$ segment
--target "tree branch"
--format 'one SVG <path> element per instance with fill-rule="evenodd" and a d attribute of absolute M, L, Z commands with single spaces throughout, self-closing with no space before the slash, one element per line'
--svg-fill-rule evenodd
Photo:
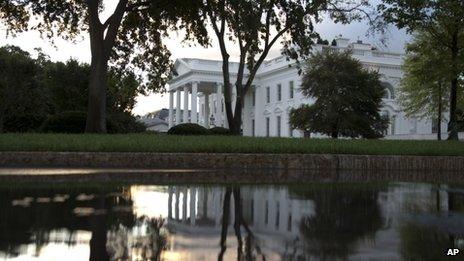
<path fill-rule="evenodd" d="M 104 39 L 105 53 L 106 56 L 109 56 L 112 47 L 113 47 L 122 19 L 126 11 L 126 8 L 128 0 L 120 0 L 114 12 L 110 17 L 108 20 L 109 20 L 107 27 L 107 31 L 106 35 Z"/>

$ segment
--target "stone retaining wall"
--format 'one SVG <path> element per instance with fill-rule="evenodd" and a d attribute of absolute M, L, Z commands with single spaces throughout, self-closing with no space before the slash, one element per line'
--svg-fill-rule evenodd
<path fill-rule="evenodd" d="M 408 171 L 420 171 L 425 170 L 432 171 L 464 171 L 464 157 L 460 156 L 381 156 L 359 155 L 293 154 L 235 154 L 219 153 L 215 154 L 209 153 L 164 153 L 104 152 L 0 152 L 0 167 L 19 167 L 23 168 L 40 167 L 107 168 L 146 168 L 169 169 L 259 169 L 292 170 L 317 170 L 321 171 L 342 170 L 387 171 L 395 170 Z"/>

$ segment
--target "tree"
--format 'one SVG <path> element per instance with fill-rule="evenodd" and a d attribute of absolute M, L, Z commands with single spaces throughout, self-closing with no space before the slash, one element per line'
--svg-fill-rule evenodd
<path fill-rule="evenodd" d="M 449 107 L 450 113 L 448 131 L 449 132 L 448 139 L 453 140 L 458 140 L 457 112 L 456 114 L 458 95 L 458 84 L 459 78 L 463 76 L 464 70 L 462 63 L 464 59 L 464 1 L 460 0 L 424 0 L 420 1 L 414 0 L 383 0 L 383 3 L 378 8 L 385 22 L 394 24 L 400 28 L 405 28 L 409 32 L 421 31 L 430 34 L 430 40 L 434 42 L 434 46 L 442 45 L 444 47 L 442 56 L 448 56 L 449 65 L 445 67 L 449 70 L 450 80 L 450 103 Z"/>
<path fill-rule="evenodd" d="M 304 247 L 302 253 L 312 257 L 311 259 L 326 260 L 348 260 L 351 255 L 355 252 L 360 239 L 371 238 L 382 228 L 383 223 L 382 212 L 378 202 L 379 196 L 380 188 L 376 187 L 368 187 L 338 184 L 321 187 L 315 186 L 294 187 L 289 190 L 290 194 L 303 199 L 314 202 L 314 215 L 303 216 L 300 222 L 299 229 L 301 233 L 301 237 L 300 241 Z"/>
<path fill-rule="evenodd" d="M 49 94 L 49 101 L 51 104 L 52 109 L 51 114 L 54 114 L 66 111 L 85 111 L 87 107 L 87 94 L 90 71 L 90 66 L 72 59 L 65 62 L 53 62 L 47 59 L 43 64 L 44 67 L 40 82 L 44 88 L 48 90 Z"/>
<path fill-rule="evenodd" d="M 39 50 L 36 59 L 28 53 L 15 46 L 0 47 L 0 131 L 14 132 L 37 131 L 47 117 L 68 112 L 78 112 L 85 117 L 84 113 L 88 104 L 86 95 L 88 87 L 90 71 L 90 66 L 72 59 L 65 62 L 53 62 Z M 114 121 L 119 122 L 135 121 L 130 113 L 135 104 L 137 94 L 146 94 L 140 84 L 140 80 L 131 72 L 110 68 L 108 78 L 107 109 L 110 114 L 108 116 L 114 125 Z M 116 131 L 124 131 L 119 127 Z"/>
<path fill-rule="evenodd" d="M 126 112 L 130 113 L 134 107 L 136 103 L 136 98 L 139 94 L 146 95 L 146 92 L 140 83 L 140 79 L 133 72 L 129 71 L 122 71 L 115 68 L 111 68 L 109 72 L 108 83 L 108 109 L 112 112 Z"/>
<path fill-rule="evenodd" d="M 31 57 L 29 53 L 24 51 L 17 47 L 11 46 L 0 47 L 0 133 L 5 130 L 10 131 L 28 131 L 35 126 L 39 125 L 49 111 L 49 107 L 47 103 L 47 91 L 41 87 L 38 75 L 40 75 L 42 69 L 38 62 Z M 13 130 L 9 125 L 16 119 L 20 119 L 13 125 L 18 125 Z"/>
<path fill-rule="evenodd" d="M 7 0 L 6 6 L 14 6 L 14 8 L 5 8 L 6 19 L 8 27 L 13 31 L 23 29 L 29 13 L 39 18 L 39 22 L 31 26 L 50 39 L 60 35 L 66 39 L 73 39 L 86 31 L 90 37 L 91 60 L 88 98 L 86 132 L 106 132 L 106 101 L 108 68 L 109 62 L 116 64 L 121 68 L 144 72 L 148 81 L 145 86 L 148 90 L 157 91 L 162 90 L 169 76 L 172 65 L 169 59 L 169 53 L 162 41 L 162 37 L 167 34 L 168 30 L 181 28 L 185 29 L 187 38 L 195 35 L 199 42 L 204 44 L 201 35 L 205 34 L 202 18 L 198 16 L 199 1 L 163 0 L 152 1 L 138 0 L 118 0 L 114 11 L 105 21 L 101 21 L 101 13 L 105 8 L 102 0 L 68 0 L 64 1 L 46 0 Z M 18 18 L 14 19 L 9 16 L 19 13 Z M 8 23 L 9 20 L 22 21 L 14 23 Z M 17 9 L 21 11 L 11 11 Z"/>
<path fill-rule="evenodd" d="M 65 62 L 52 62 L 48 60 L 44 64 L 44 72 L 41 78 L 42 85 L 49 90 L 51 103 L 53 103 L 53 109 L 52 113 L 56 113 L 66 111 L 86 111 L 88 101 L 87 96 L 90 72 L 90 65 L 85 63 L 81 63 L 76 60 L 71 59 Z M 135 74 L 129 71 L 124 71 L 110 66 L 108 74 L 107 86 L 108 90 L 107 95 L 107 104 L 106 109 L 110 112 L 130 112 L 135 105 L 137 94 L 146 94 L 142 86 L 141 81 Z"/>
<path fill-rule="evenodd" d="M 365 70 L 359 61 L 352 58 L 350 52 L 343 52 L 339 53 L 333 50 L 327 50 L 313 54 L 310 58 L 303 73 L 301 89 L 303 95 L 316 99 L 313 105 L 304 105 L 291 111 L 290 122 L 292 127 L 311 132 L 322 133 L 334 138 L 341 136 L 352 137 L 376 138 L 382 137 L 388 125 L 388 120 L 379 114 L 382 104 L 382 98 L 385 93 L 385 87 L 381 84 L 378 72 Z"/>
<path fill-rule="evenodd" d="M 448 66 L 450 62 L 449 58 L 446 54 L 446 48 L 442 45 L 435 45 L 435 42 L 430 34 L 426 32 L 415 33 L 414 41 L 407 46 L 407 55 L 403 65 L 404 73 L 399 92 L 399 102 L 408 116 L 414 116 L 436 120 L 438 124 L 437 139 L 441 141 L 441 123 L 443 119 L 442 115 L 449 107 L 447 103 L 449 99 L 449 93 L 445 91 L 445 83 L 449 81 L 449 77 Z M 462 90 L 459 90 L 458 97 L 462 97 Z"/>
<path fill-rule="evenodd" d="M 324 15 L 328 14 L 331 18 L 338 22 L 345 22 L 355 19 L 360 19 L 363 13 L 361 9 L 368 5 L 368 1 L 363 0 L 355 1 L 331 0 L 312 1 L 302 0 L 241 0 L 206 0 L 203 9 L 204 19 L 210 23 L 218 42 L 222 58 L 222 65 L 225 107 L 229 126 L 232 133 L 236 135 L 240 134 L 242 119 L 242 111 L 245 97 L 252 86 L 257 72 L 272 48 L 279 40 L 283 47 L 282 53 L 290 59 L 298 60 L 299 57 L 307 57 L 310 53 L 311 44 L 320 37 L 314 30 L 314 24 L 321 21 Z M 231 40 L 238 44 L 239 52 L 239 62 L 235 84 L 236 96 L 234 109 L 232 106 L 231 73 L 229 69 L 229 51 L 226 45 L 226 40 Z"/>

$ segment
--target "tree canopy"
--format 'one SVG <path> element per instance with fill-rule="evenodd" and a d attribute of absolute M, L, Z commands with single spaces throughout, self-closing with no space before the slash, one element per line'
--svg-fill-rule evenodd
<path fill-rule="evenodd" d="M 12 46 L 0 47 L 0 132 L 3 132 L 6 122 L 11 115 L 15 115 L 17 122 L 17 131 L 21 131 L 27 129 L 27 125 L 40 123 L 48 112 L 47 92 L 42 87 L 38 75 L 42 73 L 42 68 L 36 60 L 30 57 L 29 53 L 26 52 L 17 47 Z"/>
<path fill-rule="evenodd" d="M 84 112 L 87 107 L 87 99 L 86 95 L 88 87 L 90 71 L 90 66 L 72 59 L 65 62 L 53 62 L 45 55 L 38 50 L 37 55 L 32 55 L 14 46 L 0 47 L 0 130 L 19 132 L 37 130 L 45 119 L 51 115 L 67 112 Z M 139 81 L 133 73 L 110 68 L 109 75 L 107 99 L 108 97 L 107 110 L 113 114 L 126 114 L 125 119 L 129 118 L 130 112 L 135 104 L 135 99 L 138 94 L 146 94 L 140 86 Z"/>
<path fill-rule="evenodd" d="M 398 101 L 403 108 L 407 116 L 411 116 L 430 119 L 436 121 L 439 127 L 443 119 L 442 114 L 449 109 L 449 93 L 447 84 L 452 76 L 450 73 L 450 60 L 443 45 L 437 45 L 430 34 L 426 32 L 416 32 L 413 42 L 407 45 L 407 54 L 403 65 L 404 75 L 400 87 L 400 93 Z M 463 97 L 462 82 L 460 82 L 458 90 L 458 97 L 461 101 Z M 437 128 L 437 137 L 441 140 L 441 128 Z"/>
<path fill-rule="evenodd" d="M 341 136 L 350 137 L 378 138 L 383 136 L 388 126 L 388 120 L 379 114 L 382 104 L 382 98 L 385 93 L 385 88 L 380 82 L 378 72 L 365 70 L 359 61 L 352 58 L 349 52 L 337 52 L 330 49 L 316 53 L 310 57 L 304 70 L 300 90 L 306 97 L 316 99 L 313 105 L 304 105 L 291 111 L 290 122 L 292 127 L 306 131 L 325 134 L 333 138 Z"/>
<path fill-rule="evenodd" d="M 433 44 L 441 50 L 440 56 L 443 57 L 447 56 L 449 63 L 447 67 L 451 76 L 449 79 L 450 92 L 449 107 L 450 112 L 449 123 L 449 139 L 458 139 L 457 113 L 458 89 L 458 84 L 459 78 L 464 76 L 464 67 L 461 65 L 464 58 L 464 1 L 460 0 L 383 0 L 383 3 L 377 8 L 386 22 L 394 24 L 400 28 L 404 28 L 411 33 L 419 31 L 424 32 L 430 35 L 429 39 Z"/>
<path fill-rule="evenodd" d="M 175 0 L 158 0 L 154 1 L 136 0 L 117 0 L 115 8 L 106 20 L 101 20 L 103 11 L 108 11 L 105 5 L 109 1 L 97 0 L 67 0 L 63 1 L 47 0 L 7 0 L 0 5 L 0 21 L 7 25 L 9 31 L 14 32 L 30 29 L 39 31 L 42 35 L 51 39 L 57 36 L 70 40 L 87 33 L 90 39 L 91 58 L 88 94 L 87 124 L 86 128 L 87 132 L 106 132 L 106 102 L 108 63 L 115 65 L 120 69 L 133 71 L 142 74 L 146 80 L 144 86 L 149 91 L 162 91 L 171 73 L 172 65 L 169 59 L 170 54 L 163 42 L 163 38 L 169 30 L 185 29 L 187 38 L 195 37 L 202 44 L 206 44 L 203 36 L 206 32 L 203 19 L 199 14 L 198 8 L 203 4 L 198 0 L 187 1 Z M 32 18 L 37 19 L 31 23 Z"/>

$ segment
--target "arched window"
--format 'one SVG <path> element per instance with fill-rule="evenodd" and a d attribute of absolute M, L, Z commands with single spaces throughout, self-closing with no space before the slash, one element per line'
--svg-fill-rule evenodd
<path fill-rule="evenodd" d="M 386 82 L 382 82 L 382 86 L 384 86 L 386 90 L 384 97 L 386 99 L 395 99 L 395 94 L 393 86 L 390 83 Z"/>

